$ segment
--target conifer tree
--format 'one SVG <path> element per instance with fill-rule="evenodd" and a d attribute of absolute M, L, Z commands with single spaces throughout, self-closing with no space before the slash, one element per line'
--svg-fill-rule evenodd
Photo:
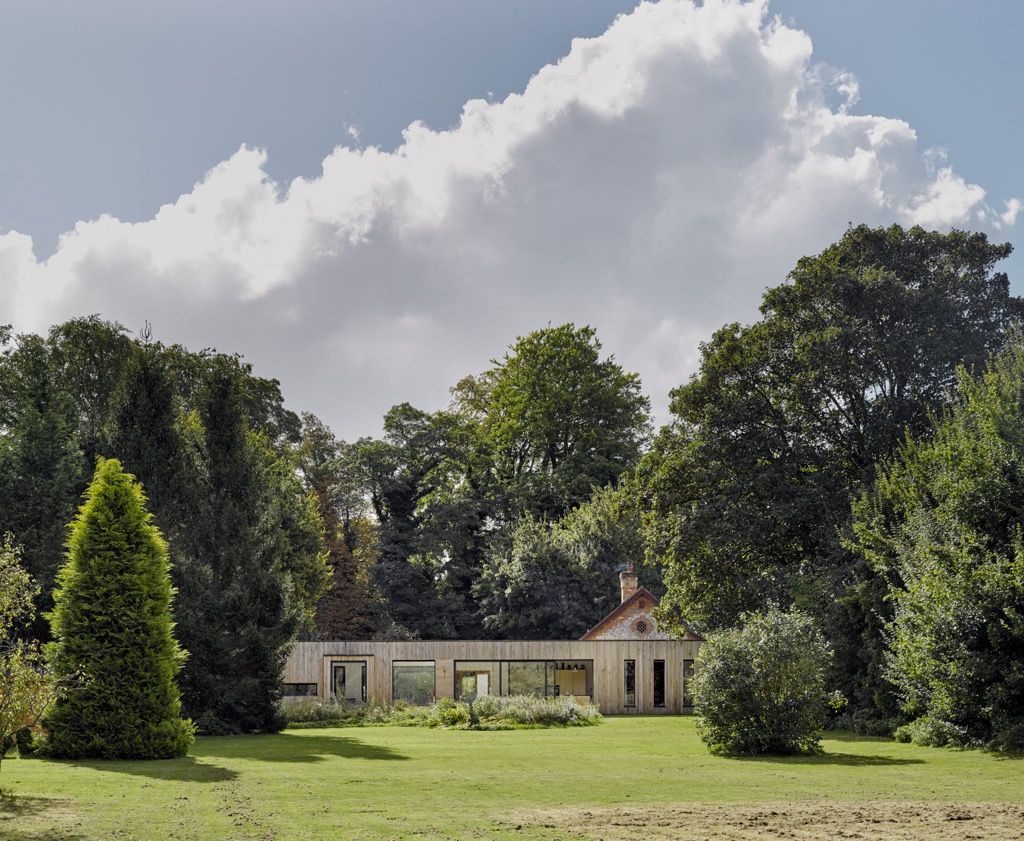
<path fill-rule="evenodd" d="M 142 488 L 116 459 L 100 460 L 71 530 L 66 561 L 59 574 L 51 621 L 54 642 L 50 646 L 51 661 L 58 679 L 80 674 L 82 682 L 57 702 L 44 721 L 49 733 L 48 753 L 71 758 L 166 758 L 184 755 L 193 737 L 192 724 L 180 717 L 180 698 L 175 679 L 186 656 L 175 640 L 171 612 L 172 591 L 166 543 L 146 509 Z"/>

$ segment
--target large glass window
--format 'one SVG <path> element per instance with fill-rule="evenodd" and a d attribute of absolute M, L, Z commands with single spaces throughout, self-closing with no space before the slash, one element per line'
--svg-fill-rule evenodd
<path fill-rule="evenodd" d="M 653 707 L 665 707 L 665 660 L 655 660 L 653 663 Z"/>
<path fill-rule="evenodd" d="M 635 660 L 630 659 L 624 661 L 624 707 L 636 707 L 636 667 Z"/>
<path fill-rule="evenodd" d="M 682 701 L 683 707 L 692 707 L 694 702 L 692 688 L 692 684 L 694 673 L 694 660 L 686 658 L 683 662 L 683 684 Z"/>
<path fill-rule="evenodd" d="M 456 661 L 454 694 L 457 699 L 469 699 L 483 695 L 531 695 L 542 697 L 569 695 L 589 701 L 593 694 L 593 660 L 537 661 L 506 661 Z"/>
<path fill-rule="evenodd" d="M 435 683 L 435 665 L 433 661 L 393 661 L 393 676 L 392 701 L 404 700 L 411 704 L 418 706 L 430 705 L 434 701 Z"/>
<path fill-rule="evenodd" d="M 316 696 L 318 687 L 316 683 L 283 683 L 283 697 L 305 697 Z"/>
<path fill-rule="evenodd" d="M 500 666 L 499 661 L 458 661 L 455 665 L 455 698 L 462 700 L 471 700 L 483 695 L 501 695 Z"/>
<path fill-rule="evenodd" d="M 363 661 L 332 662 L 332 694 L 335 699 L 347 703 L 364 703 L 367 699 L 367 663 Z"/>
<path fill-rule="evenodd" d="M 553 693 L 553 681 L 549 682 L 549 672 L 553 672 L 550 663 L 545 661 L 533 661 L 529 662 L 508 662 L 508 695 L 532 695 L 543 697 Z"/>

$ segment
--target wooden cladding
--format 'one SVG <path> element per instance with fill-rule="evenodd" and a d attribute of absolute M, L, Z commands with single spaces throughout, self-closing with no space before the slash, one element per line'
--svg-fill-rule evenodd
<path fill-rule="evenodd" d="M 319 684 L 321 697 L 329 697 L 333 663 L 366 663 L 367 698 L 387 702 L 394 700 L 394 664 L 434 664 L 434 698 L 454 697 L 457 665 L 464 672 L 463 663 L 481 663 L 501 661 L 553 661 L 557 668 L 588 660 L 587 679 L 592 681 L 593 700 L 604 714 L 650 714 L 691 712 L 684 701 L 689 689 L 684 678 L 684 669 L 688 668 L 692 677 L 692 664 L 702 642 L 683 640 L 476 641 L 411 641 L 377 642 L 338 641 L 296 643 L 286 664 L 284 680 L 289 683 Z M 625 661 L 633 661 L 633 698 L 627 699 Z M 564 675 L 559 675 L 562 681 L 569 684 Z"/>

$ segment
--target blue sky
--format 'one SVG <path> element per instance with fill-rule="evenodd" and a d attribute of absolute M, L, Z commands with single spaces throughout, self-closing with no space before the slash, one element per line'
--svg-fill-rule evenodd
<path fill-rule="evenodd" d="M 432 215 L 431 242 L 402 233 L 391 243 L 381 232 L 422 218 L 422 206 L 382 223 L 379 208 L 392 206 L 397 158 L 383 176 L 364 159 L 339 161 L 345 172 L 329 191 L 331 236 L 348 224 L 338 246 L 258 192 L 272 179 L 281 195 L 297 175 L 314 181 L 335 145 L 394 151 L 415 119 L 438 131 L 458 125 L 466 101 L 479 98 L 496 104 L 523 90 L 536 71 L 568 54 L 572 37 L 597 38 L 634 4 L 605 0 L 396 2 L 217 0 L 143 4 L 121 0 L 0 0 L 0 78 L 5 79 L 0 154 L 0 235 L 16 231 L 33 239 L 8 237 L 10 261 L 0 260 L 0 300 L 26 330 L 80 311 L 101 311 L 130 325 L 150 317 L 162 338 L 238 350 L 283 382 L 293 404 L 319 412 L 347 437 L 374 431 L 374 419 L 391 404 L 409 398 L 430 408 L 445 402 L 447 384 L 481 367 L 519 332 L 562 319 L 595 322 L 609 349 L 642 373 L 657 407 L 694 366 L 696 342 L 723 321 L 752 318 L 763 286 L 780 282 L 796 258 L 837 238 L 851 213 L 875 224 L 918 219 L 957 225 L 950 203 L 969 202 L 969 184 L 986 190 L 984 230 L 1020 246 L 1023 221 L 1000 223 L 1006 200 L 1024 196 L 1024 168 L 1020 162 L 1023 3 L 1010 0 L 968 3 L 948 0 L 774 0 L 767 11 L 814 42 L 805 70 L 820 62 L 855 75 L 860 99 L 843 109 L 837 86 L 818 88 L 836 113 L 897 118 L 917 132 L 916 147 L 903 137 L 898 153 L 878 152 L 873 171 L 907 173 L 886 183 L 880 205 L 865 204 L 852 175 L 838 185 L 815 157 L 800 157 L 762 173 L 765 151 L 753 139 L 772 122 L 759 108 L 775 88 L 760 87 L 765 72 L 735 38 L 716 41 L 729 61 L 691 62 L 683 36 L 671 66 L 653 28 L 607 52 L 651 49 L 652 62 L 636 65 L 663 108 L 628 131 L 612 104 L 599 103 L 596 121 L 573 123 L 605 76 L 572 76 L 578 102 L 489 157 L 488 172 L 459 173 L 441 192 L 458 207 L 486 200 L 496 178 L 516 203 L 501 206 L 502 237 L 487 229 L 464 236 L 465 219 L 431 193 L 421 202 Z M 230 244 L 251 236 L 257 249 L 277 235 L 283 240 L 254 264 L 220 265 L 216 237 L 204 252 L 175 263 L 177 223 L 153 224 L 143 233 L 110 225 L 85 226 L 76 247 L 46 265 L 60 234 L 106 213 L 125 222 L 144 222 L 229 160 L 232 164 L 196 202 L 211 194 L 245 223 L 244 231 L 207 226 Z M 713 253 L 701 243 L 738 238 L 724 216 L 706 209 L 724 187 L 696 183 L 719 163 L 693 127 L 712 114 L 723 134 L 716 142 L 744 166 L 744 183 L 794 195 L 770 208 L 799 233 L 775 246 L 778 232 L 761 232 L 772 254 L 738 253 L 734 245 Z M 376 184 L 361 200 L 376 208 L 366 225 L 337 205 L 339 192 L 366 177 Z M 611 237 L 650 256 L 603 270 L 608 258 L 587 257 Z M 959 181 L 926 207 L 928 172 L 942 168 L 941 149 Z M 816 228 L 793 211 L 808 195 L 819 196 L 835 216 Z M 319 254 L 344 255 L 310 264 L 289 251 L 288 228 Z M 310 360 L 329 356 L 330 390 L 359 398 L 324 397 L 323 381 L 309 373 Z M 558 192 L 534 208 L 529 200 L 564 172 Z M 1004 266 L 1023 292 L 1024 254 Z M 647 155 L 638 126 L 662 138 L 657 154 Z M 430 242 L 467 256 L 441 265 Z M 650 186 L 632 195 L 610 170 Z M 588 211 L 621 194 L 624 202 L 589 220 Z M 266 161 L 235 155 L 242 144 L 266 151 Z M 663 307 L 645 309 L 637 299 L 664 293 Z M 697 233 L 693 244 L 671 230 L 673 221 Z M 723 87 L 722 65 L 742 71 Z M 253 234 L 247 219 L 269 213 Z M 529 216 L 509 215 L 509 206 L 529 208 Z M 430 157 L 417 171 L 430 182 Z M 338 312 L 337 325 L 325 322 L 323 312 Z M 685 166 L 712 155 L 691 174 Z M 456 194 L 468 177 L 480 183 Z M 559 216 L 539 218 L 554 203 Z M 627 229 L 641 218 L 643 234 Z M 316 210 L 316 231 L 327 224 Z"/>

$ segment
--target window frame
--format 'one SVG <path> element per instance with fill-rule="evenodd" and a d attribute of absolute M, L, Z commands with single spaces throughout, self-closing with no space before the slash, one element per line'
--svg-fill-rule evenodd
<path fill-rule="evenodd" d="M 657 709 L 662 709 L 666 707 L 666 661 L 663 659 L 653 659 L 652 678 L 652 697 L 653 707 Z M 660 670 L 660 704 L 659 701 L 659 689 L 658 684 L 659 672 Z"/>
<path fill-rule="evenodd" d="M 636 659 L 624 659 L 623 684 L 624 693 L 623 704 L 624 708 L 633 709 L 637 708 L 636 673 Z M 630 696 L 632 696 L 632 702 L 630 702 Z"/>

